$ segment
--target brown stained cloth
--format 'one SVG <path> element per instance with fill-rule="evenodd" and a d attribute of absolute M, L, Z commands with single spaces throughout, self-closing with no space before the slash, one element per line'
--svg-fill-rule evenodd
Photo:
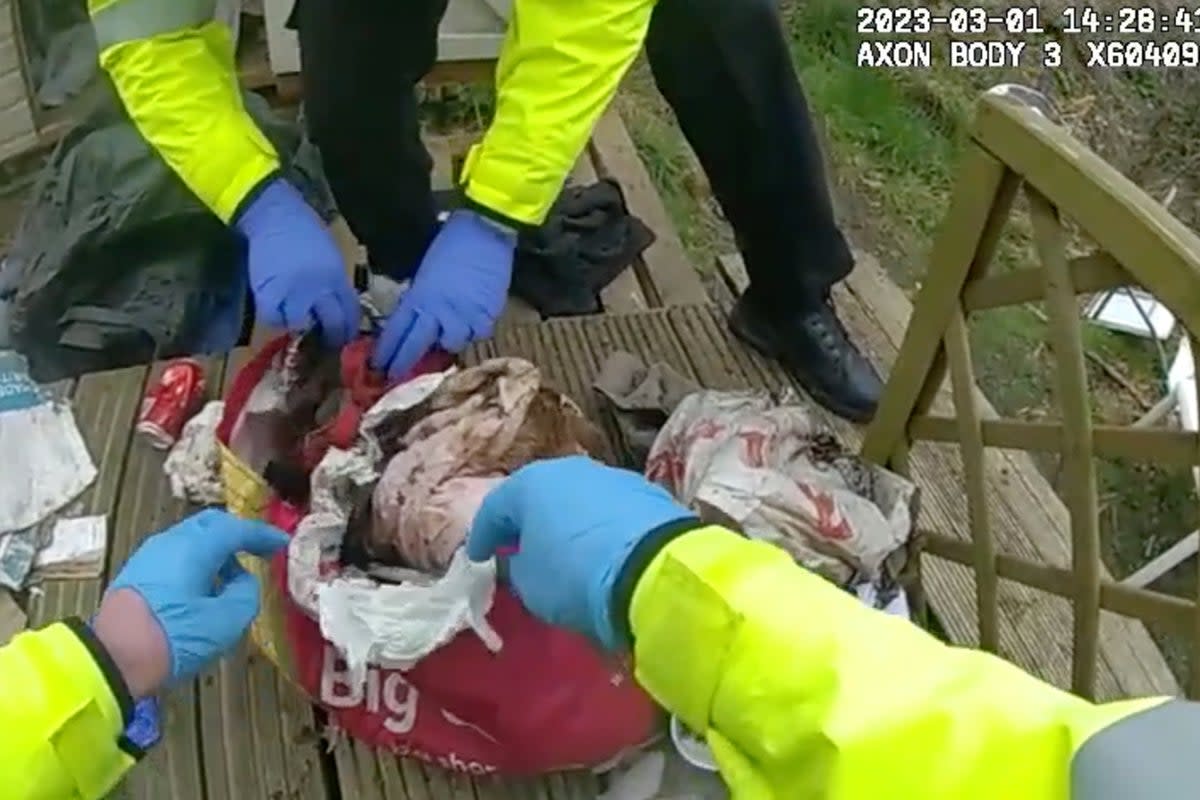
<path fill-rule="evenodd" d="M 625 351 L 615 351 L 606 359 L 592 385 L 609 406 L 618 428 L 638 467 L 643 466 L 659 430 L 684 397 L 701 389 L 698 385 L 665 363 L 657 362 L 648 366 L 635 356 Z"/>
<path fill-rule="evenodd" d="M 370 529 L 364 542 L 367 553 L 375 560 L 436 573 L 442 572 L 464 539 L 470 523 L 488 491 L 503 477 L 534 460 L 578 454 L 602 458 L 602 435 L 567 397 L 543 385 L 542 375 L 530 362 L 513 358 L 499 358 L 451 375 L 425 402 L 381 426 L 380 436 L 385 455 L 393 454 L 373 492 Z"/>

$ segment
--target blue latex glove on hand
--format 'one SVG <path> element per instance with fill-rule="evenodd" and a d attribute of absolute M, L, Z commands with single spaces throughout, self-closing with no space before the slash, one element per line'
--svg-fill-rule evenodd
<path fill-rule="evenodd" d="M 154 631 L 147 631 L 135 613 L 128 612 L 105 619 L 110 597 L 120 597 L 122 589 L 131 590 L 141 597 L 165 638 L 169 653 L 167 677 L 170 684 L 187 680 L 198 674 L 205 666 L 235 646 L 259 612 L 259 581 L 236 562 L 235 555 L 244 552 L 267 558 L 287 545 L 288 538 L 281 531 L 261 522 L 242 519 L 223 511 L 207 509 L 144 541 L 116 576 L 97 615 L 95 629 L 120 666 L 124 653 L 134 657 L 149 646 Z"/>
<path fill-rule="evenodd" d="M 372 360 L 374 369 L 386 370 L 389 377 L 395 379 L 407 374 L 419 360 L 436 346 L 455 354 L 474 341 L 490 336 L 506 301 L 512 270 L 517 235 L 469 210 L 456 210 L 450 214 L 428 249 L 410 287 L 389 317 L 378 339 Z"/>
<path fill-rule="evenodd" d="M 609 467 L 581 455 L 537 462 L 518 470 L 488 494 L 475 518 L 466 544 L 469 557 L 477 562 L 488 559 L 500 548 L 515 546 L 519 551 L 510 558 L 510 581 L 524 605 L 541 620 L 585 634 L 608 651 L 622 646 L 611 616 L 612 592 L 624 564 L 637 544 L 649 534 L 671 523 L 696 517 L 663 489 L 634 472 Z"/>
<path fill-rule="evenodd" d="M 329 347 L 341 347 L 357 335 L 360 316 L 359 302 L 336 243 L 324 224 L 298 191 L 284 179 L 275 179 L 254 198 L 235 220 L 234 227 L 249 240 L 248 258 L 250 283 L 255 299 L 257 317 L 269 325 L 300 333 L 318 324 Z"/>

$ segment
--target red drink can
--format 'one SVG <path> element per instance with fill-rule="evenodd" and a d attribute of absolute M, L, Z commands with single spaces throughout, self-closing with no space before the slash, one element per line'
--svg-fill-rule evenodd
<path fill-rule="evenodd" d="M 158 379 L 148 387 L 143 399 L 136 427 L 137 432 L 144 435 L 156 449 L 168 450 L 178 438 L 184 425 L 198 410 L 204 396 L 205 385 L 203 368 L 199 362 L 189 357 L 169 361 Z"/>

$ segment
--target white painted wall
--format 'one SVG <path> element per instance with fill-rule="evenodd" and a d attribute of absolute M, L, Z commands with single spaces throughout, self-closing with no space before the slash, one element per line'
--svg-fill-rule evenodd
<path fill-rule="evenodd" d="M 457 61 L 493 59 L 498 56 L 512 0 L 450 0 L 439 30 L 438 61 Z M 284 27 L 295 0 L 263 0 L 270 65 L 275 75 L 298 73 L 300 68 L 299 49 L 296 34 Z"/>

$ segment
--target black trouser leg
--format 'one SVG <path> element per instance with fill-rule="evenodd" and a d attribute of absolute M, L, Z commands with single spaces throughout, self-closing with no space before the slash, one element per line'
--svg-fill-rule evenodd
<path fill-rule="evenodd" d="M 850 273 L 854 260 L 833 216 L 820 151 L 806 103 L 790 59 L 775 0 L 659 0 L 653 15 L 646 46 L 656 83 L 674 110 L 683 131 L 701 161 L 716 196 L 733 227 L 751 280 L 750 296 L 764 308 L 785 312 L 824 298 L 832 285 Z"/>
<path fill-rule="evenodd" d="M 421 141 L 414 87 L 435 63 L 438 26 L 448 0 L 298 0 L 292 20 L 299 34 L 308 130 L 320 151 L 325 172 L 341 212 L 355 236 L 366 248 L 372 266 L 390 274 L 404 277 L 416 269 L 437 227 L 430 180 L 431 160 Z"/>

